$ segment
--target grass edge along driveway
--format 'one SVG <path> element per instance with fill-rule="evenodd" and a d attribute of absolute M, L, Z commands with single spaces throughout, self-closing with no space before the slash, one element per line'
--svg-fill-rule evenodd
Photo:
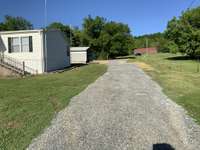
<path fill-rule="evenodd" d="M 159 53 L 161 54 L 150 55 L 146 55 L 127 60 L 130 62 L 134 62 L 133 63 L 141 68 L 156 81 L 160 84 L 163 89 L 164 93 L 169 96 L 170 100 L 171 99 L 185 108 L 190 116 L 194 118 L 197 123 L 200 124 L 200 72 L 198 72 L 198 65 L 199 65 L 197 61 L 188 59 L 184 59 L 184 57 L 178 54 L 167 54 Z"/>
<path fill-rule="evenodd" d="M 55 114 L 61 110 L 66 107 L 72 97 L 76 95 L 86 88 L 90 83 L 94 82 L 97 78 L 105 73 L 107 69 L 106 65 L 95 64 L 91 64 L 86 66 L 75 69 L 70 71 L 66 71 L 62 73 L 58 73 L 24 78 L 26 79 L 0 79 L 0 149 L 25 149 L 30 143 L 32 139 L 42 132 L 43 129 L 47 127 L 50 123 Z"/>

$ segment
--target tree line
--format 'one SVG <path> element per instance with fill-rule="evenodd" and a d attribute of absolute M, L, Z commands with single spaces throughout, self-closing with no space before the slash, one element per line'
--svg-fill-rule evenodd
<path fill-rule="evenodd" d="M 99 59 L 105 59 L 114 58 L 118 56 L 128 55 L 132 48 L 133 42 L 133 37 L 131 34 L 130 28 L 125 24 L 117 22 L 111 21 L 107 21 L 105 18 L 97 16 L 98 17 L 92 18 L 91 16 L 87 16 L 89 17 L 84 18 L 82 26 L 82 28 L 80 29 L 76 27 L 72 29 L 67 25 L 63 25 L 62 23 L 56 22 L 53 23 L 48 26 L 48 29 L 60 29 L 64 34 L 65 32 L 66 38 L 71 45 L 72 46 L 89 46 L 95 53 L 96 58 Z"/>
<path fill-rule="evenodd" d="M 5 31 L 20 30 L 26 30 L 33 29 L 33 25 L 27 20 L 22 17 L 14 17 L 7 15 L 4 17 L 4 21 L 2 22 L 0 22 L 0 31 Z"/>
<path fill-rule="evenodd" d="M 128 55 L 132 48 L 133 42 L 133 37 L 131 34 L 130 28 L 125 24 L 117 22 L 111 21 L 106 20 L 105 18 L 101 17 L 98 16 L 93 18 L 91 16 L 87 16 L 89 17 L 84 18 L 81 30 L 77 27 L 73 27 L 73 28 L 68 25 L 63 24 L 59 22 L 54 22 L 49 25 L 48 25 L 47 29 L 58 29 L 62 31 L 63 32 L 66 39 L 70 45 L 71 46 L 89 46 L 94 52 L 96 59 L 106 59 L 113 58 L 117 56 L 119 56 Z M 28 21 L 24 18 L 20 17 L 5 16 L 4 22 L 0 23 L 0 31 L 18 30 L 22 30 L 33 29 L 33 25 Z"/>
<path fill-rule="evenodd" d="M 157 33 L 153 34 L 134 37 L 133 36 L 128 25 L 123 23 L 112 21 L 108 21 L 107 19 L 98 16 L 94 17 L 88 16 L 84 18 L 81 29 L 77 27 L 70 27 L 69 25 L 63 24 L 59 22 L 54 22 L 48 25 L 47 29 L 57 29 L 61 30 L 64 34 L 66 39 L 71 46 L 89 46 L 94 52 L 96 59 L 107 59 L 125 55 L 132 54 L 132 50 L 136 48 L 151 47 L 157 47 L 160 52 L 168 52 L 175 53 L 180 52 L 189 56 L 193 57 L 200 56 L 200 7 L 198 7 L 193 9 L 189 9 L 182 13 L 181 17 L 175 17 L 168 22 L 166 30 L 162 33 Z M 20 17 L 5 16 L 4 22 L 0 22 L 0 31 L 18 30 L 22 30 L 33 29 L 33 25 L 28 21 L 24 18 Z"/>
<path fill-rule="evenodd" d="M 175 17 L 171 20 L 168 22 L 166 30 L 162 33 L 158 33 L 149 35 L 140 36 L 135 38 L 135 47 L 145 47 L 145 41 L 148 40 L 148 45 L 152 47 L 158 47 L 159 52 L 168 52 L 175 53 L 180 52 L 187 55 L 191 57 L 195 57 L 200 56 L 200 7 L 196 7 L 198 8 L 189 9 L 182 13 L 183 14 L 179 17 Z"/>

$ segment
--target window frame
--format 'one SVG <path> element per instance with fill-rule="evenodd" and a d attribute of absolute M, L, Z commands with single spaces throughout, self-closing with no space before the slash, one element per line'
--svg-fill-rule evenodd
<path fill-rule="evenodd" d="M 20 53 L 21 51 L 21 46 L 20 42 L 20 40 L 21 42 L 20 37 L 11 37 L 11 53 Z M 14 51 L 14 46 L 19 46 L 19 51 Z M 14 45 L 13 43 L 15 43 L 13 41 L 15 40 L 13 39 L 18 39 L 18 43 Z"/>
<path fill-rule="evenodd" d="M 21 43 L 20 41 L 21 47 L 21 51 L 19 52 L 24 53 L 30 52 L 30 40 L 29 42 L 30 37 L 28 36 L 23 36 L 21 37 L 20 38 Z M 24 38 L 28 38 L 28 44 L 23 44 L 23 40 L 22 39 Z M 23 51 L 23 46 L 25 46 L 23 45 L 28 46 L 28 51 Z"/>
<path fill-rule="evenodd" d="M 15 36 L 11 37 L 8 37 L 8 41 L 9 41 L 10 38 L 10 45 L 9 42 L 8 43 L 8 52 L 11 53 L 32 53 L 33 52 L 32 47 L 32 36 Z M 18 38 L 19 42 L 18 44 L 13 45 L 13 39 L 16 39 L 14 38 Z M 28 44 L 23 44 L 23 40 L 22 39 L 24 38 L 28 38 Z M 19 46 L 19 51 L 14 51 L 13 46 Z M 28 46 L 28 51 L 23 51 L 23 47 L 24 45 Z"/>

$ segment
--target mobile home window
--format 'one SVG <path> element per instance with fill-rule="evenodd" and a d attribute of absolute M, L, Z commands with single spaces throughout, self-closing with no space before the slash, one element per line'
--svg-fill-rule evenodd
<path fill-rule="evenodd" d="M 29 38 L 30 37 L 21 37 L 21 52 L 29 52 L 30 51 Z"/>
<path fill-rule="evenodd" d="M 29 36 L 25 37 L 12 37 L 8 38 L 8 43 L 9 53 L 22 52 L 32 52 L 33 48 L 32 50 L 32 36 Z"/>
<path fill-rule="evenodd" d="M 20 52 L 20 38 L 18 37 L 15 37 L 11 38 L 11 52 Z"/>

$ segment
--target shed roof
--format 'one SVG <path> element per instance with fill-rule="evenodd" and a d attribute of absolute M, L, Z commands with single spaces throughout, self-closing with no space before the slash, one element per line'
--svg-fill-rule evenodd
<path fill-rule="evenodd" d="M 91 47 L 70 47 L 70 51 L 86 51 Z"/>

